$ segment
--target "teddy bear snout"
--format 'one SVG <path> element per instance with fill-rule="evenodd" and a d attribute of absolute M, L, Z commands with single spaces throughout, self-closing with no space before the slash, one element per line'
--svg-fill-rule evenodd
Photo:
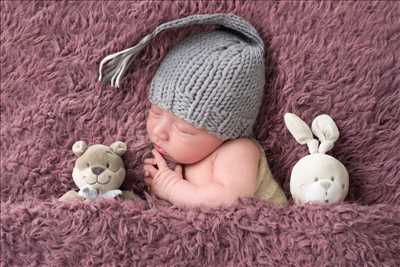
<path fill-rule="evenodd" d="M 91 168 L 92 172 L 96 175 L 100 175 L 104 170 L 104 168 L 100 167 L 95 167 Z"/>
<path fill-rule="evenodd" d="M 331 186 L 332 185 L 331 182 L 327 181 L 323 181 L 319 183 L 321 184 L 320 185 L 326 190 L 328 190 Z"/>

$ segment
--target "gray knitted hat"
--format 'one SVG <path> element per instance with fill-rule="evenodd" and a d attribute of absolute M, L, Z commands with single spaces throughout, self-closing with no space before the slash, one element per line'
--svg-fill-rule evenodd
<path fill-rule="evenodd" d="M 135 46 L 107 56 L 101 61 L 99 69 L 99 81 L 110 82 L 112 86 L 119 87 L 121 79 L 136 56 L 154 37 L 164 30 L 197 24 L 215 24 L 221 26 L 213 31 L 193 34 L 179 43 L 169 51 L 162 61 L 151 83 L 149 97 L 151 102 L 172 113 L 199 128 L 204 127 L 211 133 L 224 140 L 253 135 L 253 128 L 261 104 L 265 79 L 264 52 L 264 43 L 253 26 L 242 18 L 233 14 L 218 14 L 208 14 L 194 15 L 167 22 L 159 26 L 151 33 L 147 35 Z"/>

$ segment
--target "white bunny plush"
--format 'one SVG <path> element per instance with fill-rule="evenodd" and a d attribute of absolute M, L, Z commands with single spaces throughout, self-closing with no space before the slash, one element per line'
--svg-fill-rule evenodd
<path fill-rule="evenodd" d="M 290 113 L 286 113 L 284 119 L 286 126 L 298 143 L 307 145 L 310 154 L 300 159 L 293 168 L 290 181 L 290 191 L 296 204 L 312 203 L 316 203 L 320 204 L 327 203 L 331 204 L 340 202 L 344 200 L 349 190 L 349 176 L 345 167 L 340 161 L 325 153 L 332 149 L 339 136 L 339 132 L 335 123 L 331 117 L 325 114 L 317 116 L 312 123 L 311 129 L 303 120 L 294 114 Z M 319 140 L 314 139 L 313 133 Z"/>

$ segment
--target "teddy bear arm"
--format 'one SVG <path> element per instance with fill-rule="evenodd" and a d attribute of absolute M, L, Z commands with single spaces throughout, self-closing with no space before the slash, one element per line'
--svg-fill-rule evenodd
<path fill-rule="evenodd" d="M 136 198 L 137 196 L 131 191 L 122 191 L 121 199 L 126 200 L 131 200 Z"/>
<path fill-rule="evenodd" d="M 61 201 L 65 201 L 80 200 L 84 200 L 84 198 L 78 194 L 79 193 L 73 190 L 69 190 L 71 191 L 66 192 L 63 196 L 58 199 Z"/>

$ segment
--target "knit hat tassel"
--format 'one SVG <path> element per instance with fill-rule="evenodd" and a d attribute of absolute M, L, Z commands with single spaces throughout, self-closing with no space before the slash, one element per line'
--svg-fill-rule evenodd
<path fill-rule="evenodd" d="M 139 53 L 153 39 L 161 32 L 168 29 L 198 24 L 214 24 L 222 26 L 238 32 L 244 35 L 253 43 L 258 46 L 263 50 L 264 45 L 256 30 L 250 23 L 233 14 L 218 13 L 216 14 L 203 14 L 190 16 L 167 22 L 158 26 L 153 32 L 147 35 L 136 45 L 132 47 L 104 57 L 100 63 L 99 70 L 99 81 L 106 83 L 110 81 L 112 87 L 119 87 L 124 74 L 125 74 L 129 66 Z"/>

